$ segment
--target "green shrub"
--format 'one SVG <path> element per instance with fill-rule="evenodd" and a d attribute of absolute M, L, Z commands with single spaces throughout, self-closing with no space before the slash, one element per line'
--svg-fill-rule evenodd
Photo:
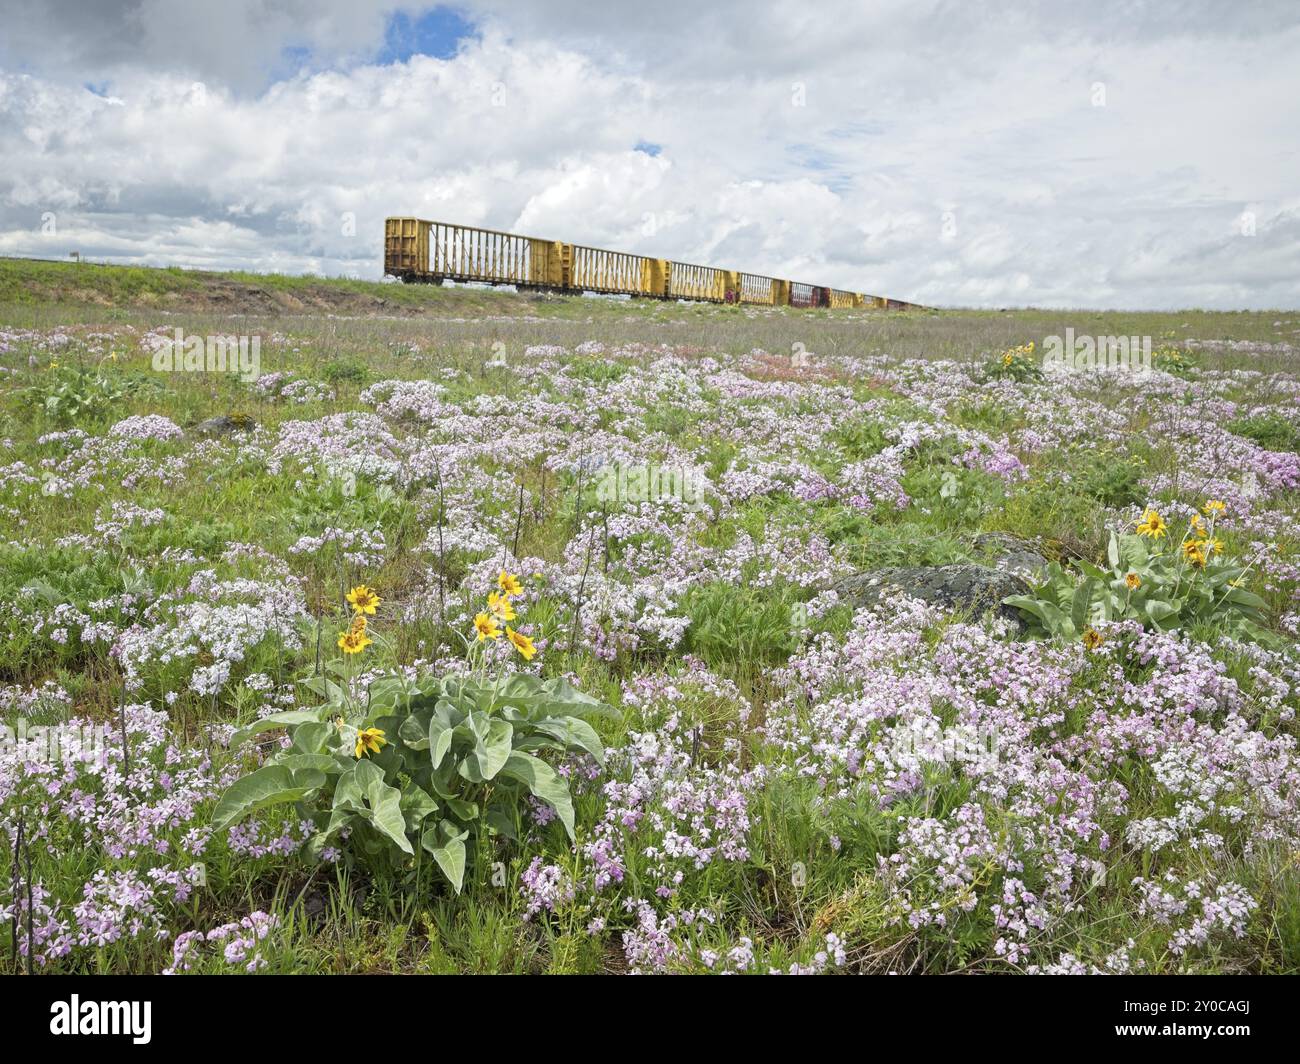
<path fill-rule="evenodd" d="M 1041 368 L 1035 356 L 1035 345 L 1031 342 L 1027 344 L 1008 349 L 986 363 L 984 367 L 984 376 L 988 379 L 1009 379 L 1019 382 L 1036 381 L 1041 380 L 1043 376 Z"/>
<path fill-rule="evenodd" d="M 691 620 L 685 640 L 687 650 L 698 655 L 712 666 L 741 662 L 751 664 L 784 662 L 799 645 L 800 635 L 795 622 L 794 600 L 781 593 L 725 583 L 714 583 L 693 589 L 685 598 L 685 608 Z"/>
<path fill-rule="evenodd" d="M 236 781 L 219 800 L 213 819 L 218 828 L 227 827 L 267 806 L 294 802 L 300 815 L 324 827 L 311 839 L 310 852 L 318 855 L 326 845 L 344 845 L 353 859 L 378 870 L 407 866 L 421 850 L 429 854 L 458 894 L 462 888 L 467 867 L 489 836 L 519 838 L 527 793 L 551 807 L 572 839 L 575 815 L 567 781 L 536 754 L 549 749 L 563 754 L 584 752 L 603 762 L 604 751 L 598 735 L 582 716 L 614 711 L 559 679 L 544 681 L 533 675 L 515 674 L 496 681 L 427 678 L 412 684 L 396 675 L 373 682 L 364 705 L 357 705 L 341 685 L 322 675 L 303 682 L 327 700 L 322 706 L 272 715 L 236 734 L 232 746 L 268 729 L 287 728 L 291 742 L 265 765 Z M 350 831 L 345 845 L 339 843 L 344 828 Z"/>
<path fill-rule="evenodd" d="M 1029 595 L 1008 596 L 1003 602 L 1019 609 L 1034 631 L 1067 639 L 1100 639 L 1090 626 L 1100 621 L 1137 620 L 1149 629 L 1172 630 L 1200 623 L 1219 624 L 1232 633 L 1261 642 L 1274 642 L 1276 638 L 1263 627 L 1266 608 L 1264 600 L 1240 586 L 1246 567 L 1229 563 L 1209 539 L 1185 537 L 1178 549 L 1151 552 L 1141 535 L 1112 536 L 1107 551 L 1107 569 L 1079 560 L 1081 579 L 1055 562 L 1048 567 L 1044 581 Z"/>
<path fill-rule="evenodd" d="M 146 384 L 140 378 L 120 375 L 110 378 L 97 369 L 93 371 L 82 367 L 53 370 L 49 379 L 26 390 L 29 400 L 41 409 L 47 418 L 59 424 L 84 424 L 100 417 L 121 401 L 141 390 Z"/>
<path fill-rule="evenodd" d="M 1268 450 L 1300 452 L 1300 429 L 1294 421 L 1274 411 L 1266 413 L 1248 416 L 1236 419 L 1227 425 L 1228 430 L 1236 434 L 1253 440 Z"/>
<path fill-rule="evenodd" d="M 1197 368 L 1195 360 L 1185 351 L 1179 348 L 1171 346 L 1162 346 L 1153 352 L 1153 363 L 1155 368 L 1174 375 L 1181 376 L 1187 375 Z"/>
<path fill-rule="evenodd" d="M 1141 480 L 1142 471 L 1140 465 L 1132 460 L 1109 459 L 1096 466 L 1091 467 L 1078 483 L 1078 487 L 1083 493 L 1096 499 L 1108 507 L 1117 508 L 1136 505 L 1144 500 L 1145 492 Z"/>

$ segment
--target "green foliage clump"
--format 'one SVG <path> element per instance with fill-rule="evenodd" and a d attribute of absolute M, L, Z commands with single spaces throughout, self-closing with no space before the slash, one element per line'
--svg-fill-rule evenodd
<path fill-rule="evenodd" d="M 799 644 L 797 604 L 784 594 L 719 582 L 692 589 L 685 598 L 685 608 L 692 621 L 686 635 L 686 650 L 699 656 L 712 666 L 738 663 L 775 663 L 785 661 Z"/>
<path fill-rule="evenodd" d="M 1152 357 L 1155 368 L 1174 375 L 1183 376 L 1187 375 L 1196 369 L 1196 363 L 1189 353 L 1182 349 L 1172 346 L 1162 346 L 1155 350 Z"/>
<path fill-rule="evenodd" d="M 1141 479 L 1143 470 L 1137 461 L 1114 458 L 1091 466 L 1080 480 L 1078 486 L 1082 492 L 1109 507 L 1118 508 L 1135 505 L 1143 501 L 1145 494 Z"/>
<path fill-rule="evenodd" d="M 550 806 L 572 839 L 574 832 L 574 808 L 566 780 L 538 752 L 587 753 L 601 763 L 605 753 L 597 733 L 582 716 L 614 712 L 560 678 L 546 681 L 529 674 L 513 674 L 494 683 L 448 677 L 410 682 L 393 675 L 371 684 L 365 705 L 358 705 L 343 686 L 323 675 L 303 682 L 326 700 L 323 706 L 271 715 L 236 734 L 232 746 L 266 730 L 286 728 L 291 744 L 226 790 L 214 812 L 214 824 L 223 829 L 268 806 L 293 802 L 300 815 L 325 826 L 309 843 L 316 855 L 348 833 L 346 848 L 352 859 L 374 869 L 410 867 L 420 851 L 428 854 L 458 894 L 468 867 L 494 836 L 519 839 L 527 794 Z"/>
<path fill-rule="evenodd" d="M 121 376 L 111 377 L 97 369 L 91 370 L 84 367 L 70 367 L 53 370 L 50 378 L 29 388 L 27 393 L 33 404 L 39 407 L 50 421 L 64 425 L 82 423 L 98 419 L 123 400 L 141 390 L 142 382 L 139 378 Z"/>
<path fill-rule="evenodd" d="M 984 373 L 986 378 L 995 380 L 1010 379 L 1021 383 L 1041 380 L 1043 376 L 1041 368 L 1035 357 L 1035 343 L 1030 343 L 1008 349 L 985 364 Z"/>
<path fill-rule="evenodd" d="M 1276 640 L 1264 627 L 1267 606 L 1263 599 L 1240 586 L 1247 567 L 1228 562 L 1209 540 L 1187 537 L 1177 550 L 1150 550 L 1141 535 L 1111 535 L 1105 568 L 1081 560 L 1077 563 L 1081 578 L 1058 563 L 1049 565 L 1043 582 L 1028 595 L 1008 596 L 1003 602 L 1019 609 L 1035 632 L 1070 640 L 1096 637 L 1090 626 L 1099 622 L 1136 620 L 1149 629 L 1174 630 L 1197 624 L 1214 624 L 1236 635 L 1266 643 Z"/>
<path fill-rule="evenodd" d="M 324 380 L 330 384 L 334 385 L 345 382 L 357 385 L 364 385 L 370 378 L 370 371 L 364 363 L 355 359 L 339 359 L 327 363 L 322 369 L 321 373 Z"/>
<path fill-rule="evenodd" d="M 1249 438 L 1268 450 L 1300 452 L 1300 428 L 1294 420 L 1287 418 L 1275 411 L 1245 416 L 1230 422 L 1226 427 L 1235 434 Z"/>

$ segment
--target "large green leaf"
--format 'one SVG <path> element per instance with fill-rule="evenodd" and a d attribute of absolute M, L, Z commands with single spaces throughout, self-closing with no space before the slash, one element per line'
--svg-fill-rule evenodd
<path fill-rule="evenodd" d="M 1044 602 L 1042 606 L 1046 624 L 1049 631 L 1072 639 L 1079 634 L 1073 627 L 1070 619 L 1064 611 L 1052 603 Z"/>
<path fill-rule="evenodd" d="M 319 722 L 322 714 L 320 709 L 288 711 L 271 715 L 261 719 L 235 732 L 232 736 L 229 744 L 232 749 L 262 732 L 309 722 Z"/>
<path fill-rule="evenodd" d="M 324 751 L 329 741 L 338 731 L 332 722 L 308 721 L 292 726 L 292 748 L 299 753 L 309 755 L 319 755 Z"/>
<path fill-rule="evenodd" d="M 315 770 L 328 776 L 337 773 L 340 769 L 339 763 L 334 757 L 324 754 L 315 754 L 297 753 L 293 751 L 279 755 L 274 764 L 284 766 L 294 773 L 299 773 L 305 770 Z"/>
<path fill-rule="evenodd" d="M 265 766 L 243 777 L 230 786 L 218 801 L 213 813 L 213 824 L 219 829 L 228 827 L 260 809 L 274 804 L 301 801 L 327 781 L 323 772 L 308 769 L 296 773 L 286 766 L 274 764 Z"/>
<path fill-rule="evenodd" d="M 430 719 L 428 729 L 428 745 L 432 767 L 435 771 L 441 768 L 443 761 L 451 747 L 454 736 L 454 729 L 441 713 L 435 712 Z"/>
<path fill-rule="evenodd" d="M 452 814 L 463 823 L 470 823 L 478 817 L 479 807 L 477 803 L 453 796 L 444 797 L 444 803 Z"/>
<path fill-rule="evenodd" d="M 1178 605 L 1157 599 L 1150 599 L 1144 605 L 1144 609 L 1147 615 L 1157 628 L 1167 627 L 1162 623 L 1172 617 L 1176 618 L 1179 611 Z"/>
<path fill-rule="evenodd" d="M 1124 535 L 1119 542 L 1119 555 L 1121 563 L 1129 570 L 1141 571 L 1148 564 L 1150 557 L 1146 543 L 1141 537 L 1134 535 Z"/>
<path fill-rule="evenodd" d="M 1075 632 L 1081 632 L 1087 624 L 1089 619 L 1089 608 L 1092 598 L 1092 594 L 1097 582 L 1090 575 L 1076 589 L 1072 598 L 1070 614 L 1070 620 Z"/>
<path fill-rule="evenodd" d="M 532 727 L 541 733 L 559 740 L 566 747 L 578 747 L 589 753 L 599 764 L 604 765 L 604 748 L 599 737 L 590 724 L 578 717 L 555 717 L 542 719 L 532 723 Z"/>
<path fill-rule="evenodd" d="M 391 675 L 375 680 L 368 689 L 369 710 L 371 714 L 390 713 L 407 705 L 412 689 L 407 680 L 399 675 Z"/>
<path fill-rule="evenodd" d="M 1012 595 L 1006 597 L 1002 600 L 1003 604 L 1017 608 L 1024 612 L 1029 614 L 1041 621 L 1046 621 L 1039 601 L 1027 595 Z"/>
<path fill-rule="evenodd" d="M 365 808 L 365 789 L 357 774 L 360 766 L 369 764 L 369 762 L 357 762 L 351 769 L 342 773 L 336 782 L 333 800 L 333 809 L 363 812 Z"/>
<path fill-rule="evenodd" d="M 406 821 L 401 805 L 401 793 L 397 788 L 381 783 L 369 792 L 370 810 L 370 820 L 376 829 L 393 841 L 407 854 L 413 854 L 414 850 L 406 833 Z"/>
<path fill-rule="evenodd" d="M 533 795 L 552 807 L 564 825 L 570 838 L 574 839 L 574 811 L 567 783 L 545 762 L 527 753 L 513 752 L 500 771 L 502 775 L 519 780 L 525 784 Z"/>
<path fill-rule="evenodd" d="M 1267 610 L 1267 602 L 1259 596 L 1242 588 L 1231 588 L 1223 596 L 1224 600 L 1243 607 L 1250 611 L 1258 610 L 1262 611 Z"/>
<path fill-rule="evenodd" d="M 486 735 L 480 739 L 466 764 L 472 763 L 476 766 L 479 779 L 474 782 L 488 781 L 494 778 L 501 769 L 512 752 L 513 728 L 509 722 L 499 719 L 493 719 L 488 725 Z"/>
<path fill-rule="evenodd" d="M 322 675 L 301 679 L 299 683 L 313 693 L 326 699 L 330 708 L 346 706 L 348 700 L 347 693 L 343 687 Z"/>
<path fill-rule="evenodd" d="M 478 705 L 485 707 L 494 703 L 499 706 L 513 706 L 526 710 L 531 717 L 540 713 L 545 716 L 598 715 L 618 718 L 618 713 L 612 707 L 585 693 L 578 690 L 562 677 L 545 680 L 531 674 L 514 674 L 495 688 L 478 686 L 469 691 Z"/>
<path fill-rule="evenodd" d="M 458 895 L 462 891 L 466 860 L 466 851 L 464 843 L 465 833 L 455 834 L 441 842 L 448 832 L 438 828 L 430 828 L 423 833 L 421 840 L 422 846 L 433 858 Z"/>
<path fill-rule="evenodd" d="M 385 782 L 382 770 L 366 759 L 358 762 L 354 772 L 355 779 L 364 792 L 367 805 L 366 815 L 375 828 L 394 842 L 406 853 L 413 854 L 413 848 L 406 834 L 405 819 L 402 808 L 402 793 Z"/>
<path fill-rule="evenodd" d="M 428 749 L 430 744 L 428 730 L 427 715 L 420 713 L 411 713 L 402 719 L 397 731 L 398 738 L 410 749 L 418 751 Z"/>
<path fill-rule="evenodd" d="M 406 827 L 408 832 L 416 831 L 424 820 L 438 811 L 439 807 L 437 802 L 423 788 L 410 783 L 402 792 L 401 805 L 406 821 Z"/>

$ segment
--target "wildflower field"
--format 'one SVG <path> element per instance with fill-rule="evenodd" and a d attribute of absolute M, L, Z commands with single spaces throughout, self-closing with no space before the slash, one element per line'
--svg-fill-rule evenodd
<path fill-rule="evenodd" d="M 768 310 L 10 263 L 0 273 L 0 821 L 0 965 L 65 973 L 1290 972 L 1300 971 L 1300 533 L 1300 314 Z M 1154 337 L 1151 371 L 1045 365 L 1043 341 L 1065 332 Z M 159 361 L 177 334 L 260 341 L 256 374 Z"/>

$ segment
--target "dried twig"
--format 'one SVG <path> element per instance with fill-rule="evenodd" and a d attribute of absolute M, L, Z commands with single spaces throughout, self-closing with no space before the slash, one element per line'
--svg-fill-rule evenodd
<path fill-rule="evenodd" d="M 435 459 L 435 469 L 437 477 L 439 502 L 438 517 L 439 594 L 440 615 L 440 624 L 445 627 L 446 623 L 445 614 L 445 561 L 444 538 L 445 504 L 444 481 L 439 459 Z"/>
<path fill-rule="evenodd" d="M 20 879 L 20 858 L 24 837 L 25 817 L 20 813 L 17 824 L 14 839 L 11 878 L 11 896 L 13 900 L 11 911 L 11 964 L 14 974 L 19 974 L 18 949 L 19 908 L 18 903 Z"/>
<path fill-rule="evenodd" d="M 522 480 L 519 485 L 519 495 L 516 525 L 512 545 L 512 557 L 518 559 L 518 549 L 523 517 L 524 499 L 524 487 Z"/>
<path fill-rule="evenodd" d="M 122 749 L 124 780 L 128 780 L 131 772 L 130 753 L 126 724 L 126 687 L 124 682 L 122 687 L 119 711 L 119 724 Z"/>
<path fill-rule="evenodd" d="M 575 602 L 571 627 L 571 635 L 569 649 L 570 657 L 574 652 L 576 642 L 582 604 L 585 591 L 585 586 L 590 567 L 592 554 L 592 541 L 595 531 L 595 526 L 593 525 L 588 536 L 584 565 L 577 596 Z"/>
<path fill-rule="evenodd" d="M 27 954 L 27 972 L 29 976 L 33 974 L 34 954 L 34 924 L 33 920 L 34 900 L 34 890 L 30 844 L 24 835 L 23 846 L 27 909 L 26 908 Z"/>
<path fill-rule="evenodd" d="M 610 562 L 610 542 L 608 522 L 608 507 L 606 502 L 602 501 L 601 511 L 602 515 L 604 558 L 603 556 L 603 566 L 604 572 L 608 573 Z"/>

